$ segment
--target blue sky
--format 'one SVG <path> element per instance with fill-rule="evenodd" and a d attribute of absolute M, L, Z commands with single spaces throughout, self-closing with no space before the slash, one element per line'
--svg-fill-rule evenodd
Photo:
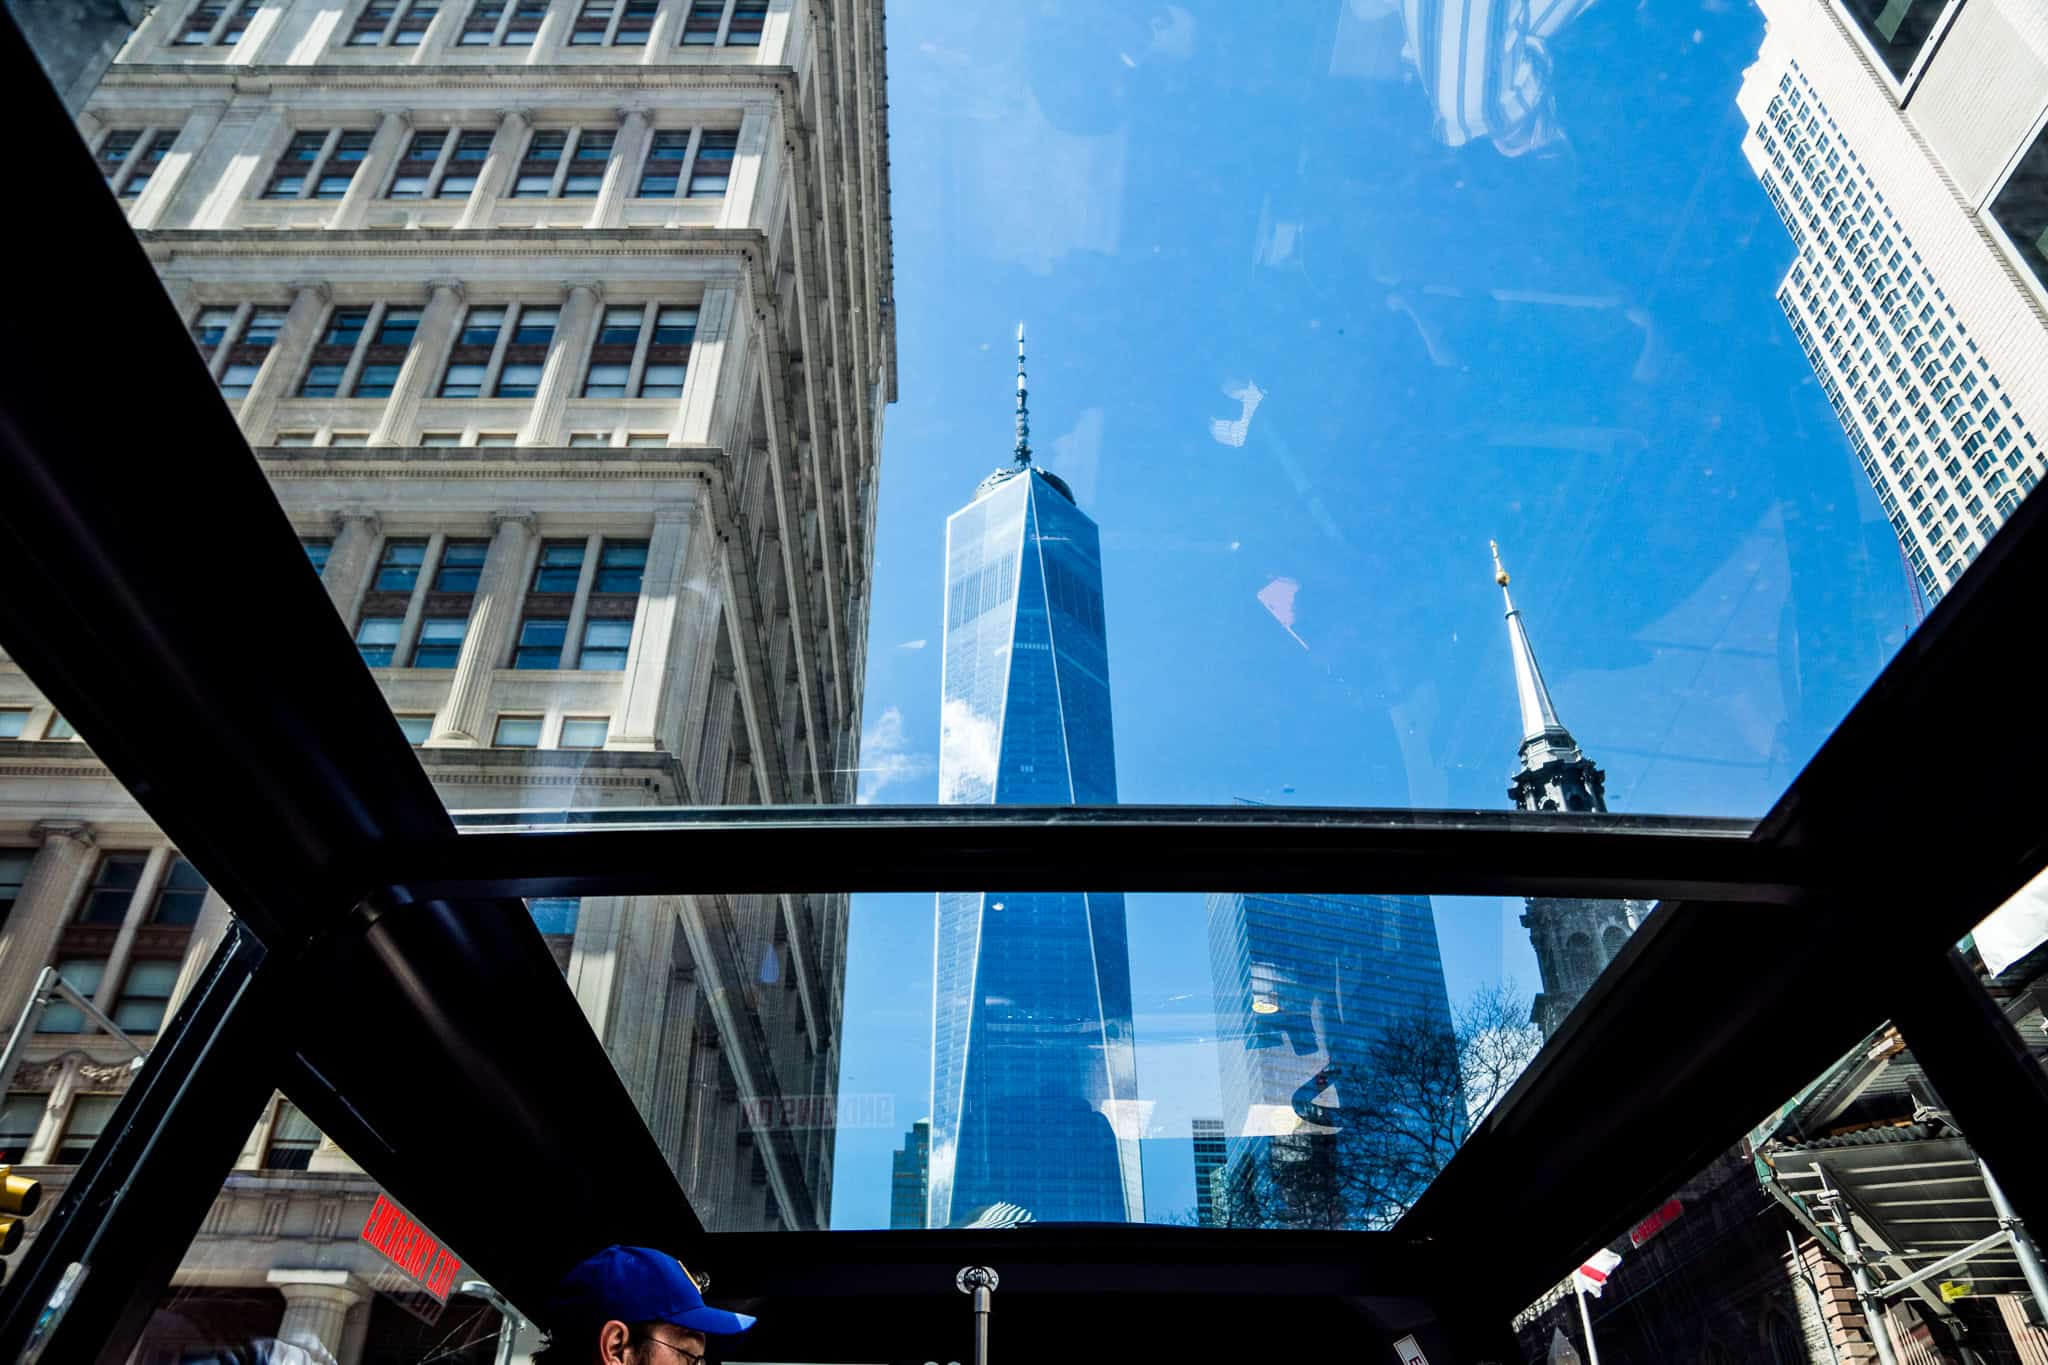
<path fill-rule="evenodd" d="M 1591 4 L 1549 42 L 1549 141 L 1513 156 L 1487 138 L 1446 146 L 1390 0 L 987 5 L 891 0 L 889 46 L 900 397 L 886 424 L 867 694 L 863 800 L 935 800 L 944 519 L 1008 453 L 1014 322 L 1030 325 L 1034 444 L 1101 526 L 1120 788 L 1124 801 L 1501 807 L 1519 736 L 1503 623 L 1485 546 L 1498 537 L 1563 719 L 1606 772 L 1616 810 L 1760 816 L 1874 676 L 1916 618 L 1894 544 L 1772 296 L 1792 247 L 1743 160 L 1734 94 L 1763 29 L 1746 3 Z M 931 897 L 859 897 L 851 937 L 842 1091 L 895 1096 L 896 1128 L 841 1132 L 834 1201 L 837 1226 L 886 1221 L 889 1151 L 927 1106 Z M 1199 898 L 1133 897 L 1130 912 L 1141 1087 L 1167 1130 L 1215 1102 Z M 1439 931 L 1454 1001 L 1489 979 L 1535 977 L 1513 904 L 1438 901 Z M 1147 1166 L 1154 1217 L 1192 1190 L 1165 1156 Z"/>

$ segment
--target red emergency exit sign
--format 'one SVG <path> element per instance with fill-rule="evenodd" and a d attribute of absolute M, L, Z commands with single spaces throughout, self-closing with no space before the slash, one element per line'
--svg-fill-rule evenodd
<path fill-rule="evenodd" d="M 462 1263 L 418 1223 L 380 1192 L 360 1236 L 439 1302 L 445 1304 Z"/>

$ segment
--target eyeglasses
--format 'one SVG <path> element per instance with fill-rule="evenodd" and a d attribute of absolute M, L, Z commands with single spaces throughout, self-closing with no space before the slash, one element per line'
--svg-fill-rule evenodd
<path fill-rule="evenodd" d="M 656 1336 L 650 1336 L 634 1339 L 638 1342 L 650 1342 L 661 1345 L 673 1352 L 687 1365 L 702 1365 L 707 1356 L 692 1351 Z"/>

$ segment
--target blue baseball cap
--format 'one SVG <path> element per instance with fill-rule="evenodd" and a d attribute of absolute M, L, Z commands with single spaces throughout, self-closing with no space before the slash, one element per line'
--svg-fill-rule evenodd
<path fill-rule="evenodd" d="M 662 1322 L 712 1336 L 737 1335 L 755 1326 L 756 1318 L 706 1306 L 698 1287 L 685 1266 L 676 1257 L 651 1248 L 612 1245 L 583 1261 L 566 1275 L 545 1304 L 546 1326 L 553 1332 L 617 1320 L 630 1324 Z"/>

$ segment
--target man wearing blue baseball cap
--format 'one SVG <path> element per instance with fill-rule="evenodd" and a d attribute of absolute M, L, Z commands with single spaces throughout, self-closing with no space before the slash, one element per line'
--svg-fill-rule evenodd
<path fill-rule="evenodd" d="M 545 1365 L 703 1365 L 708 1338 L 738 1335 L 753 1327 L 756 1318 L 705 1306 L 697 1280 L 677 1258 L 652 1248 L 613 1245 L 585 1260 L 567 1274 L 543 1307 L 548 1346 L 534 1358 Z"/>

